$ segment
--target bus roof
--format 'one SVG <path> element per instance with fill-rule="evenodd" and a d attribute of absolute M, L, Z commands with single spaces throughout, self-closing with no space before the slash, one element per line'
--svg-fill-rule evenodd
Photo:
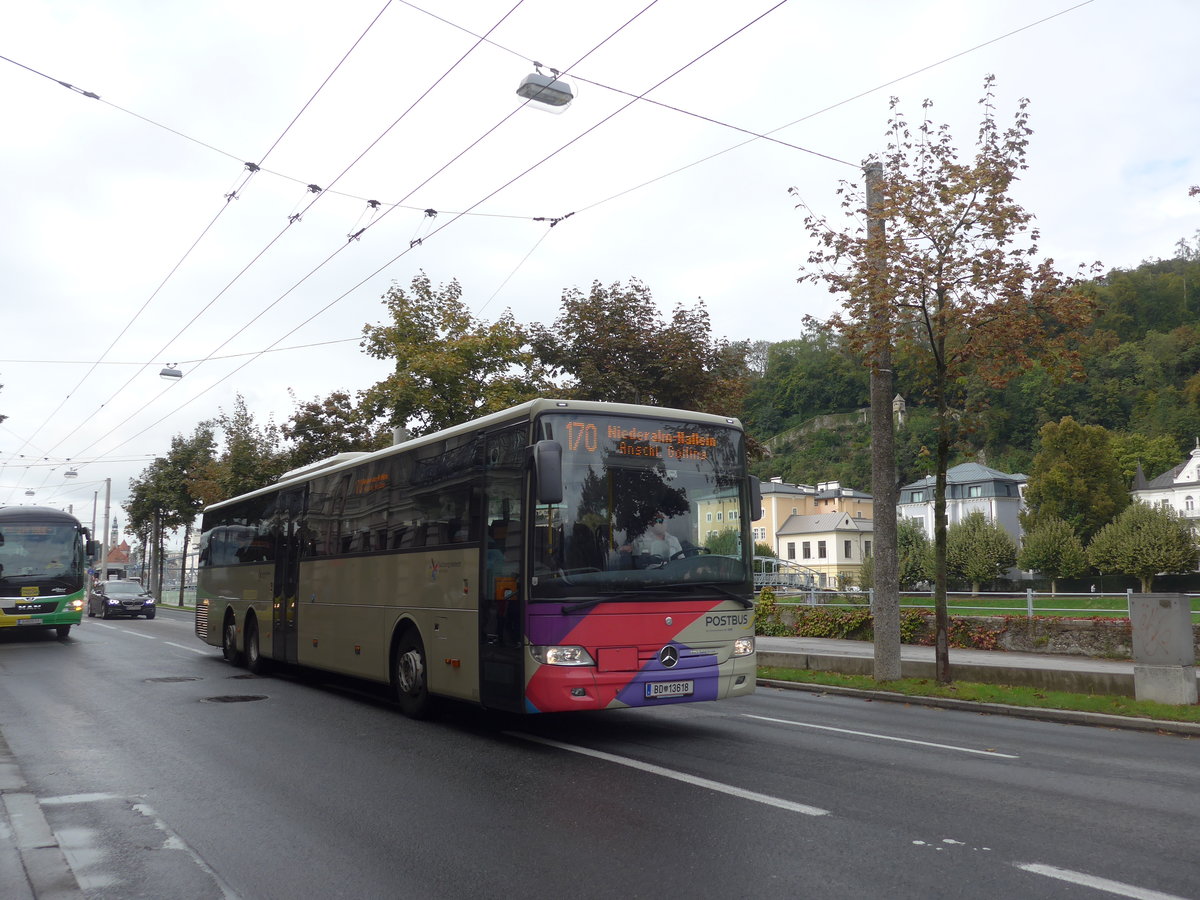
<path fill-rule="evenodd" d="M 317 474 L 327 474 L 451 437 L 473 433 L 509 421 L 529 420 L 543 413 L 572 410 L 583 412 L 633 416 L 661 416 L 684 419 L 699 423 L 730 427 L 741 430 L 742 426 L 737 418 L 679 409 L 612 402 L 540 398 L 426 435 L 419 436 L 377 451 L 366 453 L 342 454 L 287 472 L 276 483 L 209 505 L 206 510 L 219 508 L 234 502 L 273 492 L 290 486 L 303 484 Z"/>
<path fill-rule="evenodd" d="M 0 521 L 9 522 L 22 522 L 39 523 L 54 522 L 64 524 L 80 525 L 79 520 L 73 515 L 54 508 L 37 506 L 0 506 Z"/>

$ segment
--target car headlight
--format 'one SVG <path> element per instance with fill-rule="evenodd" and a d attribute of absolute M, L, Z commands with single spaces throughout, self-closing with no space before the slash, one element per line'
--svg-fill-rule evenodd
<path fill-rule="evenodd" d="M 580 646 L 531 646 L 531 653 L 538 662 L 546 665 L 567 666 L 592 666 L 596 664 L 586 649 Z"/>
<path fill-rule="evenodd" d="M 153 597 L 145 597 L 144 600 L 144 605 L 154 605 L 156 601 Z"/>
<path fill-rule="evenodd" d="M 737 657 L 742 657 L 750 655 L 755 652 L 755 641 L 753 637 L 744 637 L 735 639 L 732 656 Z"/>

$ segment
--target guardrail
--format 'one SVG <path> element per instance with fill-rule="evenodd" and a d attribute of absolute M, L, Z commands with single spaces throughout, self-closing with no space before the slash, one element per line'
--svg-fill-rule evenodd
<path fill-rule="evenodd" d="M 1029 589 L 1022 593 L 1003 592 L 991 593 L 947 592 L 947 605 L 953 607 L 956 612 L 970 611 L 986 615 L 1024 614 L 1028 619 L 1040 615 L 1062 615 L 1084 617 L 1113 613 L 1128 617 L 1132 597 L 1135 592 L 1130 589 L 1120 593 L 1095 593 L 1068 595 L 1041 593 Z M 849 608 L 858 608 L 865 605 L 874 606 L 874 591 L 833 591 L 804 586 L 790 593 L 777 594 L 776 604 L 780 606 L 827 606 Z M 1066 607 L 1036 606 L 1037 598 L 1054 598 L 1074 595 L 1090 601 L 1103 601 L 1106 597 L 1122 601 L 1106 607 Z M 1025 601 L 1021 606 L 979 606 L 956 602 L 953 598 L 977 599 L 981 597 L 989 597 L 997 599 L 1011 598 Z M 900 609 L 933 610 L 932 592 L 903 591 L 902 599 L 929 595 L 930 603 L 900 603 Z M 1200 609 L 1196 609 L 1200 594 L 1187 594 L 1193 606 L 1193 618 L 1200 617 Z"/>

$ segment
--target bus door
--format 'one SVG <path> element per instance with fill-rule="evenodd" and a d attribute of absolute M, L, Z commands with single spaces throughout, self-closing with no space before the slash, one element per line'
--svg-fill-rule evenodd
<path fill-rule="evenodd" d="M 479 613 L 480 665 L 480 699 L 486 707 L 520 712 L 524 706 L 524 658 L 523 651 L 525 598 L 523 588 L 524 532 L 522 510 L 525 476 L 524 458 L 528 432 L 526 424 L 487 436 L 485 449 L 484 548 L 481 557 Z"/>
<path fill-rule="evenodd" d="M 273 659 L 293 663 L 297 662 L 297 606 L 300 556 L 305 497 L 305 490 L 300 488 L 286 491 L 280 495 L 275 516 L 274 536 L 275 540 L 274 555 L 275 564 L 272 612 L 272 636 L 271 655 Z"/>

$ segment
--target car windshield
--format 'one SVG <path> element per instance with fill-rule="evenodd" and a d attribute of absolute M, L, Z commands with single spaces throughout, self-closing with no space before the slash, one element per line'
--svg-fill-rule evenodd
<path fill-rule="evenodd" d="M 698 591 L 748 591 L 748 555 L 743 515 L 749 506 L 742 472 L 743 436 L 736 428 L 709 424 L 618 416 L 551 414 L 539 419 L 539 438 L 557 440 L 563 449 L 563 502 L 536 508 L 533 530 L 531 599 L 547 601 L 566 598 L 588 599 L 606 594 L 650 591 L 661 598 L 664 590 L 684 598 Z"/>
<path fill-rule="evenodd" d="M 134 583 L 123 584 L 107 583 L 104 588 L 104 593 L 110 596 L 137 596 L 143 593 L 142 585 Z"/>

